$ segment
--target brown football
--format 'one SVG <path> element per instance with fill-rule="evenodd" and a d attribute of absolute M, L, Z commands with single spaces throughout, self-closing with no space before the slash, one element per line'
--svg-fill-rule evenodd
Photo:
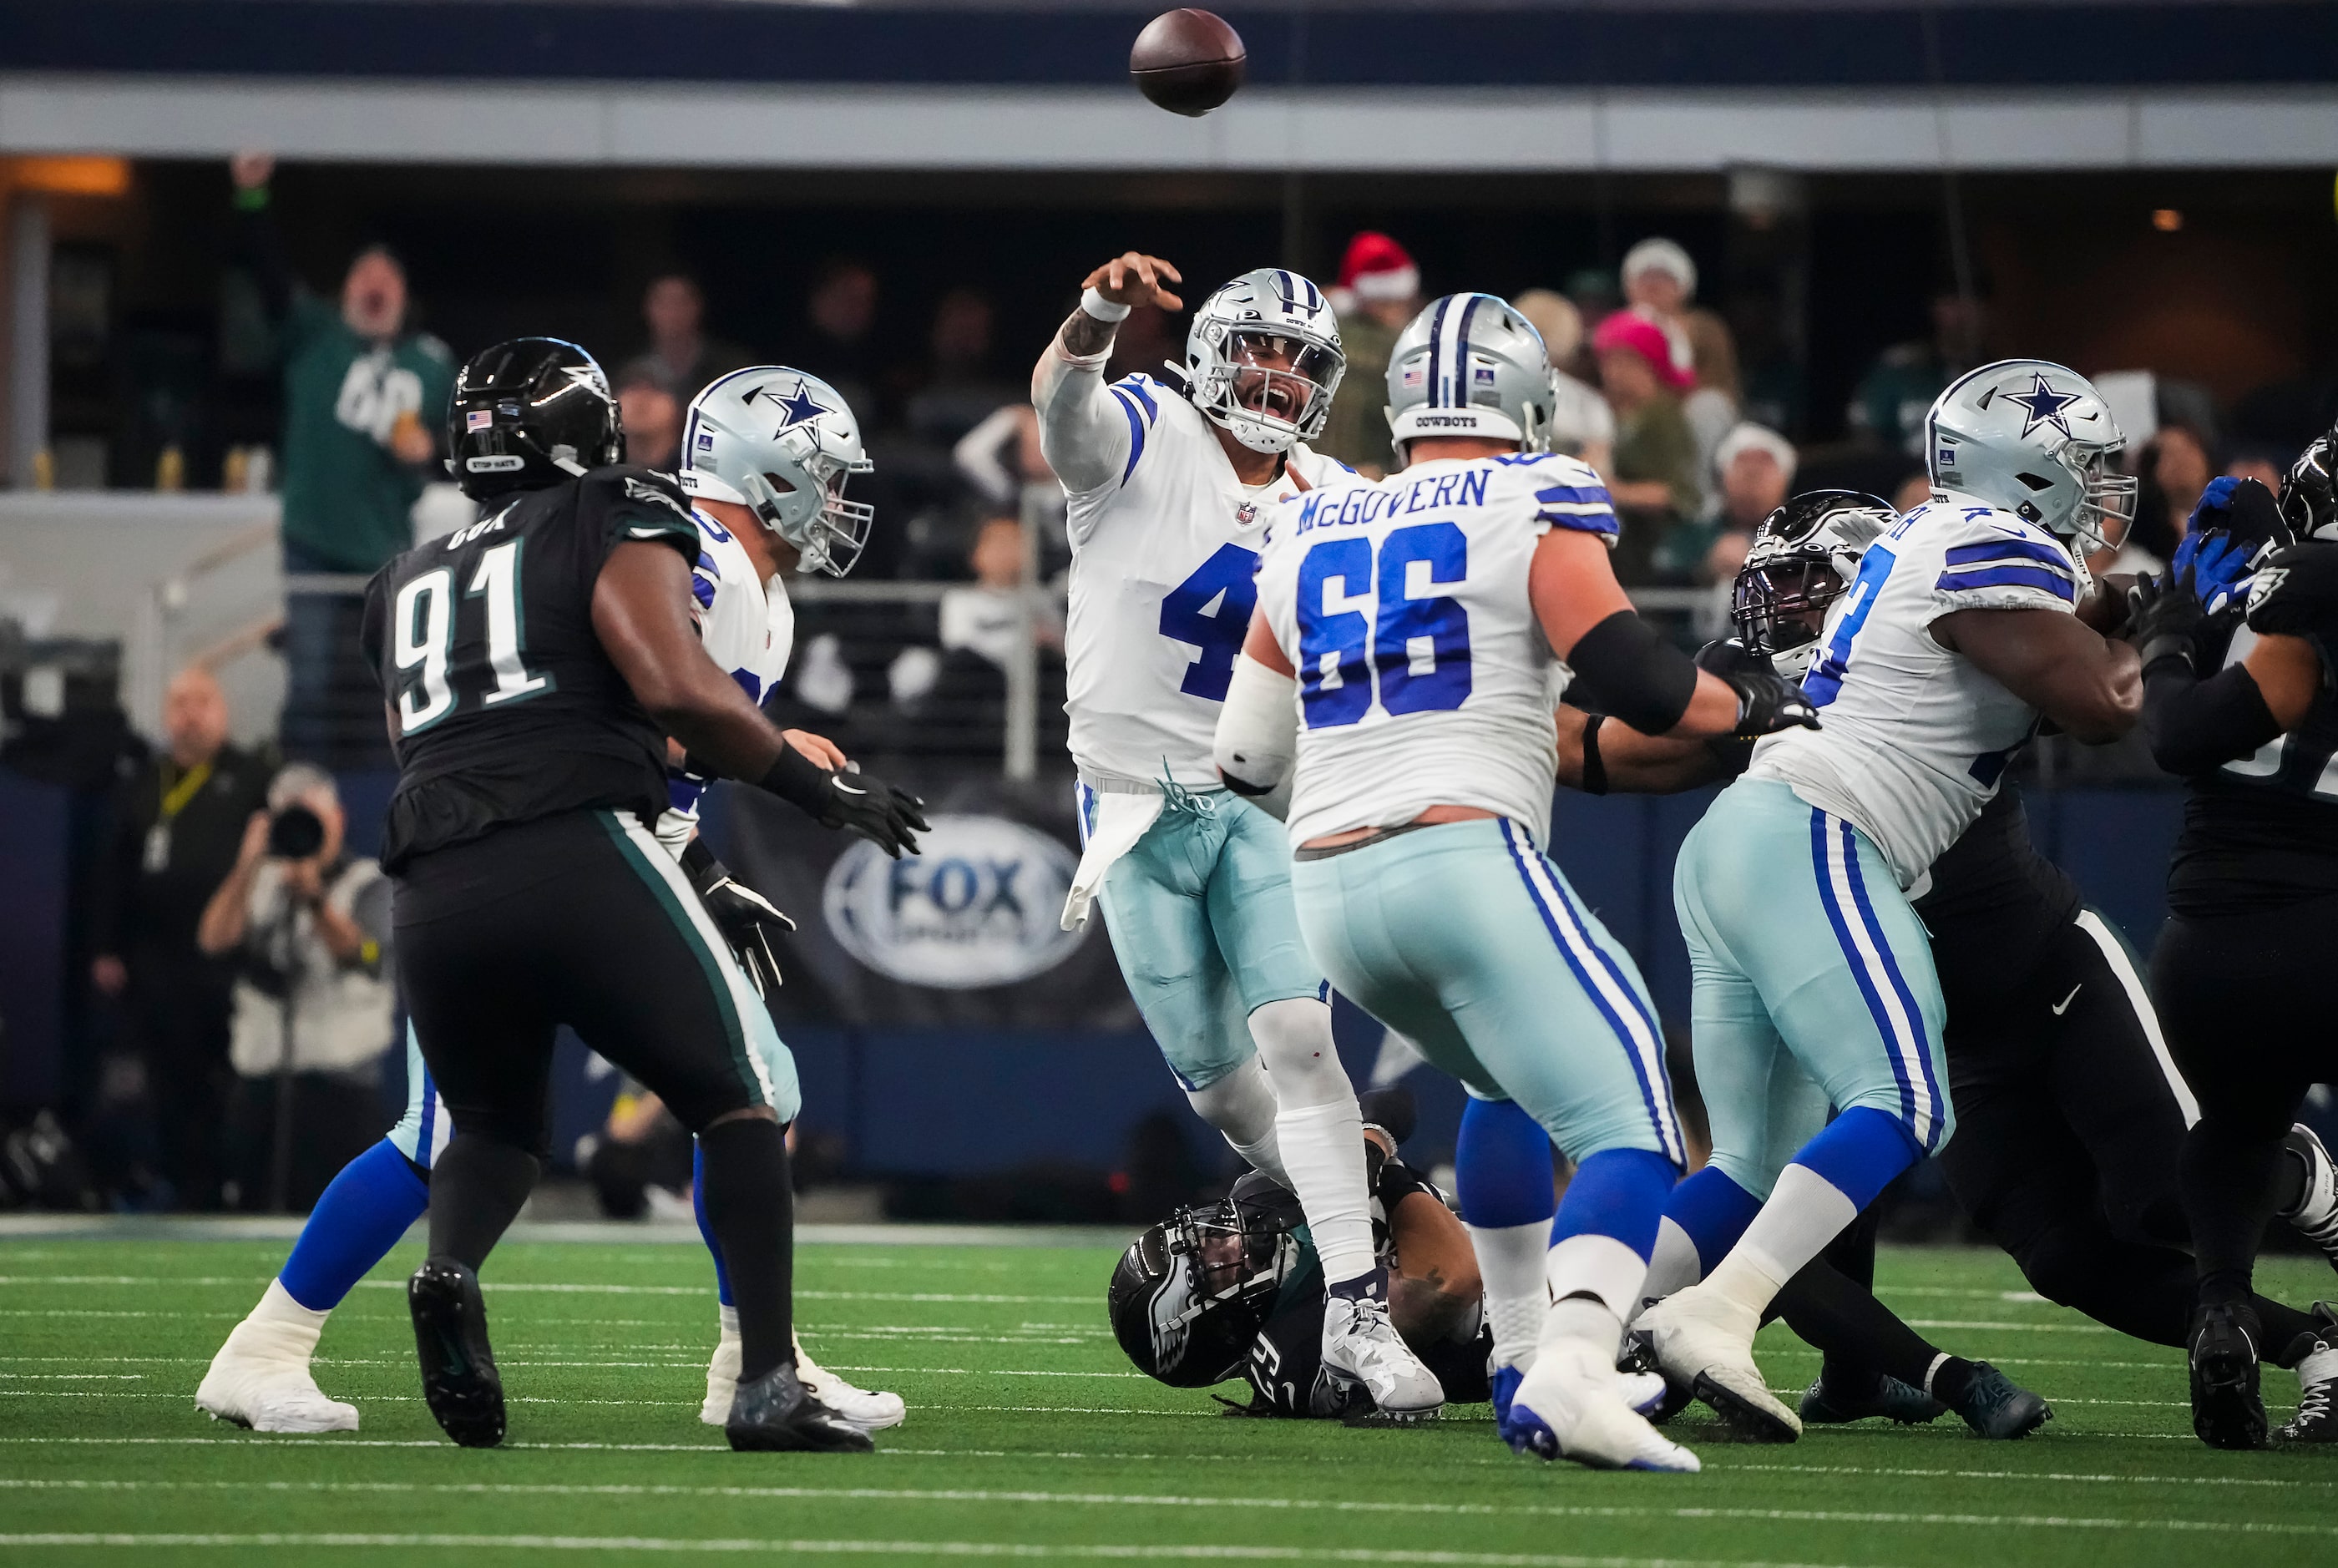
<path fill-rule="evenodd" d="M 1157 106 L 1182 115 L 1200 117 L 1228 101 L 1242 84 L 1247 58 L 1243 42 L 1231 24 L 1209 11 L 1189 7 L 1166 11 L 1148 24 L 1136 39 L 1130 55 L 1130 75 L 1142 93 Z"/>

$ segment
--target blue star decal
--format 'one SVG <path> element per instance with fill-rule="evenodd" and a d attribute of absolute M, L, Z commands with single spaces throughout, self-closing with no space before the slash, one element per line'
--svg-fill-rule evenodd
<path fill-rule="evenodd" d="M 2003 394 L 2006 401 L 2022 406 L 2026 411 L 2026 420 L 2021 435 L 2026 437 L 2041 424 L 2051 424 L 2066 439 L 2074 436 L 2063 412 L 2069 407 L 2081 400 L 2081 394 L 2060 392 L 2051 387 L 2042 372 L 2033 372 L 2033 387 L 2026 392 Z"/>
<path fill-rule="evenodd" d="M 774 436 L 810 423 L 825 414 L 834 412 L 812 397 L 804 383 L 799 382 L 791 393 L 783 397 L 761 387 L 752 389 L 742 398 L 742 402 L 752 402 L 760 394 L 783 412 L 785 418 Z"/>

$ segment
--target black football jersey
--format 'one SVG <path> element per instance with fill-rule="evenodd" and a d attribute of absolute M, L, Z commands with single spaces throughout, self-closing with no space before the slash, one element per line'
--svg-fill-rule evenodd
<path fill-rule="evenodd" d="M 694 565 L 701 544 L 689 504 L 672 477 L 635 466 L 614 466 L 504 500 L 476 523 L 401 555 L 378 572 L 368 587 L 362 633 L 364 650 L 393 712 L 399 779 L 388 813 L 381 861 L 395 875 L 417 857 L 478 838 L 499 826 L 593 807 L 630 810 L 653 822 L 666 800 L 665 738 L 602 649 L 590 617 L 595 582 L 613 548 L 631 540 L 668 543 Z"/>
<path fill-rule="evenodd" d="M 2310 541 L 2277 553 L 2252 577 L 2245 605 L 2225 608 L 2204 625 L 2198 640 L 2207 663 L 2222 668 L 2245 661 L 2262 635 L 2293 635 L 2313 642 L 2323 663 L 2324 683 L 2300 724 L 2254 753 L 2190 779 L 2191 793 L 2170 878 L 2170 905 L 2177 913 L 2204 916 L 2232 913 L 2338 894 L 2338 705 L 2332 690 L 2333 652 L 2338 651 L 2338 543 Z"/>
<path fill-rule="evenodd" d="M 2017 995 L 2032 965 L 2048 951 L 2048 938 L 2076 916 L 2082 906 L 2081 893 L 2064 871 L 2037 852 L 2029 832 L 2025 806 L 2019 790 L 2008 783 L 1989 801 L 1979 816 L 1929 870 L 1929 886 L 1913 903 L 1930 935 L 1935 965 L 1952 1014 L 1979 1000 Z"/>

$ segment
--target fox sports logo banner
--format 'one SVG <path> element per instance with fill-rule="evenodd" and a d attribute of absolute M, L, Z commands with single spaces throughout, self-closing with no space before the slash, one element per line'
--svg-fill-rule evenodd
<path fill-rule="evenodd" d="M 1073 852 L 1051 836 L 1000 817 L 936 815 L 917 857 L 892 860 L 870 842 L 857 842 L 836 860 L 826 879 L 822 903 L 827 926 L 839 944 L 867 966 L 902 983 L 948 989 L 971 989 L 1016 984 L 1055 968 L 1080 945 L 1086 931 L 1060 931 L 1057 918 L 1077 865 Z"/>

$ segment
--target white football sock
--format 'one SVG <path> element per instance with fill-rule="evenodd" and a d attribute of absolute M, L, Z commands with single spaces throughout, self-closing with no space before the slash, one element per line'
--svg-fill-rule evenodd
<path fill-rule="evenodd" d="M 1696 1247 L 1684 1229 L 1667 1216 L 1660 1218 L 1657 1236 L 1640 1293 L 1643 1301 L 1652 1303 L 1698 1282 L 1702 1276 L 1702 1263 Z"/>
<path fill-rule="evenodd" d="M 1197 1113 L 1219 1131 L 1232 1148 L 1248 1163 L 1286 1187 L 1290 1185 L 1277 1145 L 1275 1127 L 1277 1106 L 1274 1088 L 1258 1057 L 1252 1056 L 1224 1076 L 1203 1088 L 1187 1091 L 1189 1102 Z"/>
<path fill-rule="evenodd" d="M 1793 1275 L 1822 1253 L 1826 1246 L 1858 1218 L 1859 1210 L 1847 1194 L 1807 1166 L 1790 1162 L 1781 1174 L 1771 1195 L 1726 1258 L 1711 1272 L 1708 1287 L 1760 1315 Z"/>
<path fill-rule="evenodd" d="M 718 1303 L 718 1318 L 720 1337 L 725 1340 L 735 1340 L 741 1338 L 739 1312 L 736 1305 Z"/>
<path fill-rule="evenodd" d="M 313 1347 L 330 1312 L 330 1308 L 320 1310 L 307 1308 L 291 1297 L 280 1279 L 271 1279 L 261 1298 L 248 1317 L 248 1322 L 280 1327 L 294 1334 L 305 1334 L 309 1346 Z"/>
<path fill-rule="evenodd" d="M 1278 1102 L 1275 1134 L 1289 1186 L 1300 1201 L 1328 1284 L 1339 1285 L 1370 1272 L 1378 1263 L 1372 1240 L 1359 1102 L 1337 1054 L 1329 1005 L 1311 998 L 1292 998 L 1262 1004 L 1250 1014 L 1249 1024 Z"/>
<path fill-rule="evenodd" d="M 1546 1257 L 1546 1275 L 1553 1305 L 1553 1315 L 1546 1319 L 1540 1341 L 1547 1348 L 1557 1338 L 1581 1338 L 1580 1314 L 1559 1315 L 1557 1308 L 1571 1296 L 1590 1296 L 1616 1321 L 1619 1345 L 1621 1323 L 1636 1311 L 1648 1264 L 1632 1247 L 1610 1236 L 1583 1231 L 1552 1244 Z"/>
<path fill-rule="evenodd" d="M 1481 1276 L 1487 1318 L 1494 1333 L 1491 1360 L 1495 1366 L 1513 1366 L 1522 1372 L 1531 1367 L 1549 1301 L 1545 1272 L 1551 1221 L 1542 1220 L 1508 1227 L 1466 1226 Z"/>
<path fill-rule="evenodd" d="M 1544 1323 L 1541 1349 L 1569 1341 L 1588 1343 L 1600 1357 L 1600 1366 L 1612 1369 L 1622 1342 L 1623 1324 L 1620 1317 L 1601 1300 L 1579 1296 L 1554 1300 Z"/>

